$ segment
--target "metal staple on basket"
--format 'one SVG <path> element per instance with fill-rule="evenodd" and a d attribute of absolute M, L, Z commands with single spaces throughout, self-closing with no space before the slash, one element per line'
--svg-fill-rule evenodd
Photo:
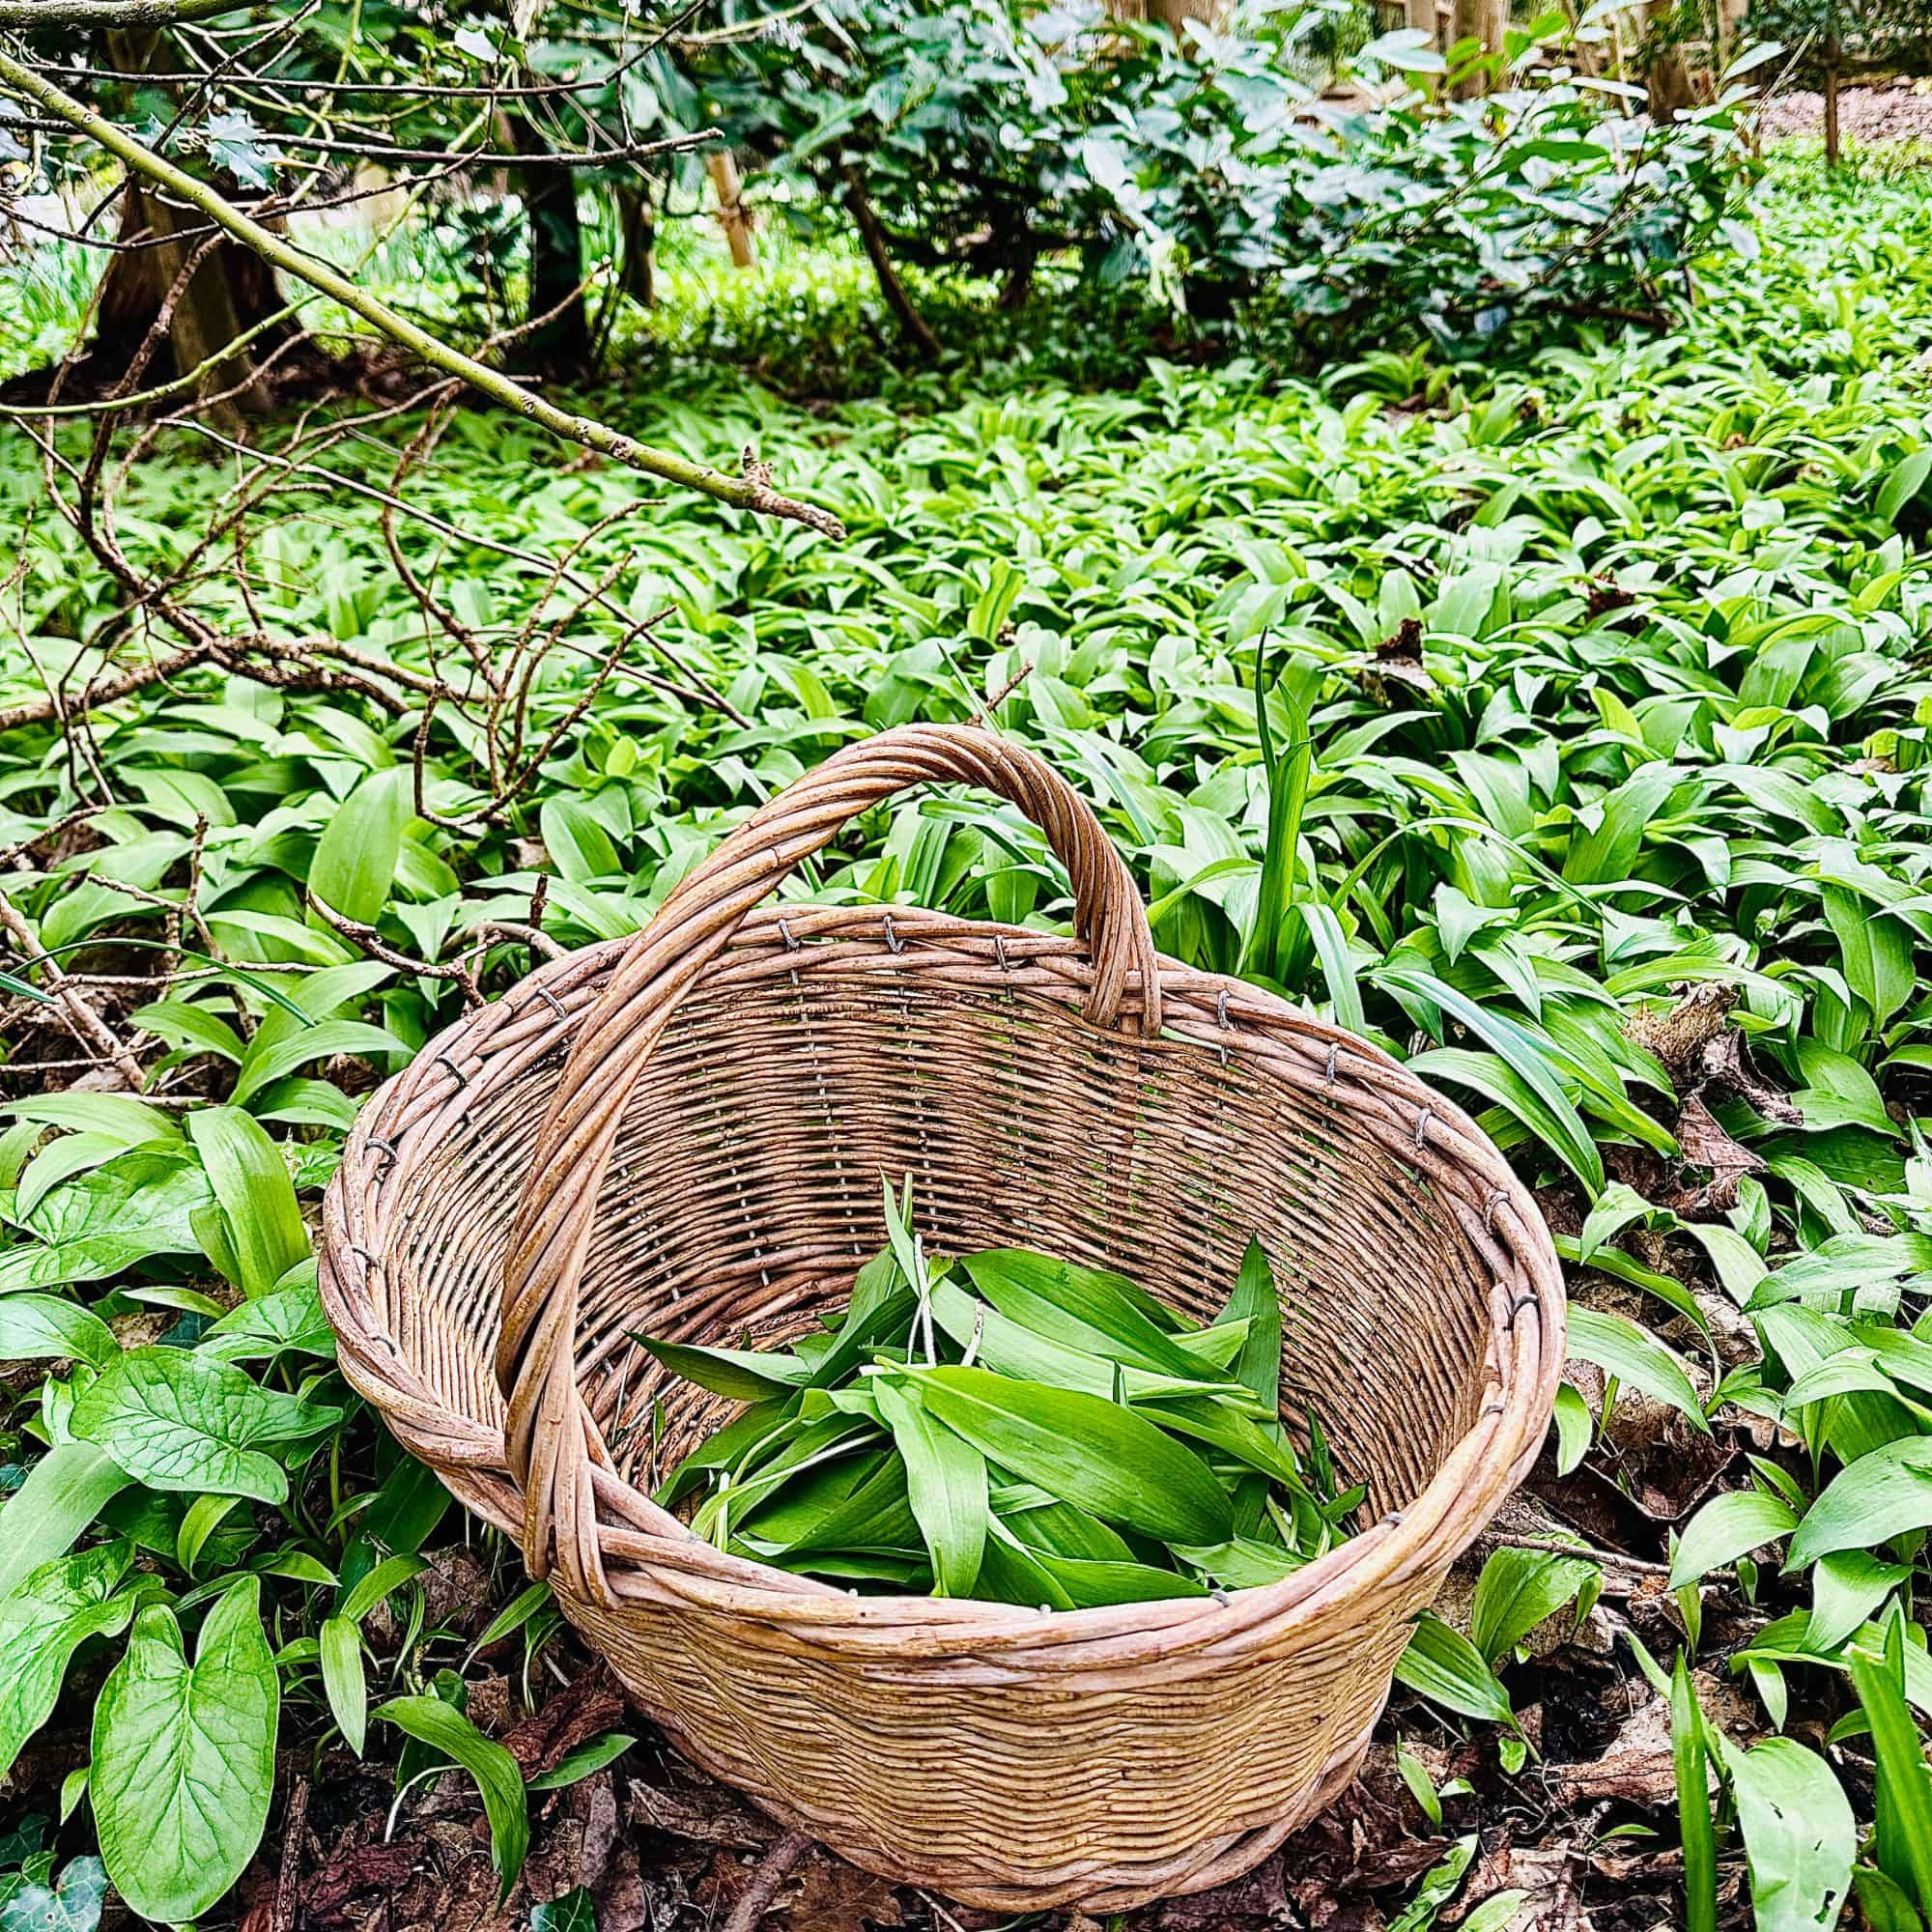
<path fill-rule="evenodd" d="M 909 725 L 843 750 L 763 807 L 678 887 L 645 932 L 546 963 L 514 997 L 470 1013 L 365 1106 L 326 1204 L 321 1281 L 348 1377 L 466 1505 L 516 1538 L 571 1620 L 690 1757 L 866 1867 L 997 1911 L 1118 1910 L 1236 1876 L 1336 1796 L 1359 1765 L 1413 1618 L 1528 1466 L 1546 1431 L 1563 1353 L 1562 1280 L 1543 1221 L 1493 1148 L 1456 1106 L 1382 1053 L 1265 993 L 1159 958 L 1134 884 L 1085 802 L 1038 757 L 980 728 Z M 780 1347 L 843 1305 L 858 1262 L 883 1241 L 878 1179 L 911 1173 L 920 1226 L 935 1251 L 1017 1242 L 1122 1271 L 1197 1318 L 1218 1306 L 1250 1233 L 1264 1241 L 1283 1288 L 1285 1424 L 1297 1434 L 1315 1409 L 1345 1477 L 1368 1484 L 1367 1532 L 1269 1587 L 1052 1614 L 990 1603 L 852 1594 L 713 1548 L 650 1501 L 640 1486 L 729 1416 L 731 1405 L 666 1376 L 628 1335 Z M 972 783 L 1003 795 L 1040 825 L 1073 887 L 1070 939 L 903 907 L 760 905 L 789 872 L 870 806 L 923 781 Z"/>

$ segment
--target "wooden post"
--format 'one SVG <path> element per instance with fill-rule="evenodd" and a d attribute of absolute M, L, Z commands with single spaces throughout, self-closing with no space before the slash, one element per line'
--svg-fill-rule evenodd
<path fill-rule="evenodd" d="M 1828 28 L 1823 56 L 1825 157 L 1828 167 L 1836 168 L 1840 163 L 1839 77 L 1841 51 L 1834 14 Z"/>
<path fill-rule="evenodd" d="M 755 261 L 751 220 L 742 204 L 742 184 L 735 158 L 728 151 L 717 150 L 707 155 L 707 167 L 718 200 L 718 220 L 726 240 L 734 266 L 740 269 L 752 269 Z"/>
<path fill-rule="evenodd" d="M 1412 30 L 1420 30 L 1429 34 L 1431 44 L 1439 44 L 1440 31 L 1436 0 L 1405 0 L 1406 25 Z"/>

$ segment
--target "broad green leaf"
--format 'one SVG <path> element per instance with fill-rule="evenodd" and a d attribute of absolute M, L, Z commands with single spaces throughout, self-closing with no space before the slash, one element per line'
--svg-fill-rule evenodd
<path fill-rule="evenodd" d="M 91 1311 L 62 1297 L 24 1293 L 0 1297 L 0 1360 L 76 1359 L 98 1369 L 104 1366 L 119 1350 L 119 1345 L 110 1327 Z"/>
<path fill-rule="evenodd" d="M 319 1659 L 323 1683 L 329 1710 L 352 1751 L 359 1758 L 363 1753 L 368 1711 L 367 1687 L 357 1625 L 340 1614 L 324 1619 L 318 1631 Z"/>
<path fill-rule="evenodd" d="M 1797 1572 L 1826 1554 L 1844 1549 L 1870 1549 L 1898 1535 L 1932 1525 L 1932 1436 L 1912 1435 L 1880 1445 L 1840 1470 L 1814 1502 L 1793 1535 L 1786 1556 L 1786 1567 Z"/>
<path fill-rule="evenodd" d="M 1902 1614 L 1895 1607 L 1885 1626 L 1883 1654 L 1875 1657 L 1858 1645 L 1847 1654 L 1847 1668 L 1869 1724 L 1877 1773 L 1876 1855 L 1880 1870 L 1916 1898 L 1921 1913 L 1932 1914 L 1932 1790 L 1921 1740 L 1907 1705 L 1903 1685 L 1905 1644 Z"/>
<path fill-rule="evenodd" d="M 1453 1712 L 1515 1728 L 1517 1721 L 1506 1691 L 1473 1643 L 1433 1612 L 1426 1611 L 1416 1618 L 1414 1633 L 1396 1668 L 1395 1677 L 1407 1688 Z"/>
<path fill-rule="evenodd" d="M 196 1918 L 226 1894 L 253 1856 L 266 1825 L 273 1781 L 278 1695 L 275 1668 L 259 1618 L 259 1580 L 248 1577 L 216 1599 L 202 1625 L 191 1665 L 174 1613 L 156 1605 L 139 1612 L 124 1658 L 103 1686 L 94 1711 L 90 1791 L 101 1855 L 117 1891 L 144 1918 L 173 1925 Z"/>
<path fill-rule="evenodd" d="M 70 1549 L 76 1538 L 96 1520 L 103 1507 L 130 1485 L 132 1478 L 100 1449 L 89 1442 L 71 1440 L 57 1443 L 34 1463 L 23 1485 L 0 1509 L 0 1599 L 14 1591 L 29 1574 Z"/>
<path fill-rule="evenodd" d="M 1249 1389 L 1270 1417 L 1279 1411 L 1282 1347 L 1281 1304 L 1272 1270 L 1259 1238 L 1251 1238 L 1244 1252 L 1234 1291 L 1217 1319 L 1217 1324 L 1239 1321 L 1248 1322 L 1247 1334 L 1234 1368 L 1235 1378 Z"/>
<path fill-rule="evenodd" d="M 1573 1303 L 1568 1317 L 1568 1343 L 1571 1358 L 1590 1361 L 1624 1382 L 1680 1410 L 1701 1433 L 1710 1433 L 1702 1406 L 1680 1356 L 1636 1323 L 1618 1314 L 1579 1307 Z"/>
<path fill-rule="evenodd" d="M 111 1543 L 76 1555 L 61 1557 L 35 1570 L 10 1594 L 0 1599 L 0 1776 L 10 1771 L 22 1747 L 51 1715 L 74 1649 L 91 1638 L 112 1636 L 126 1626 L 134 1608 L 133 1594 L 118 1590 L 133 1554 L 125 1543 Z"/>
<path fill-rule="evenodd" d="M 1774 1737 L 1747 1750 L 1723 1740 L 1723 1757 L 1736 1800 L 1748 1863 L 1755 1932 L 1833 1932 L 1850 1887 L 1859 1833 L 1845 1792 L 1823 1758 L 1789 1737 Z"/>
<path fill-rule="evenodd" d="M 1673 1554 L 1669 1581 L 1671 1589 L 1681 1588 L 1791 1533 L 1797 1526 L 1797 1515 L 1783 1499 L 1753 1489 L 1719 1494 L 1702 1506 L 1685 1526 Z"/>
<path fill-rule="evenodd" d="M 669 1370 L 686 1379 L 736 1401 L 760 1404 L 803 1387 L 810 1380 L 810 1365 L 791 1354 L 713 1348 L 657 1340 L 636 1333 L 633 1337 Z"/>
<path fill-rule="evenodd" d="M 99 1922 L 108 1887 L 105 1869 L 99 1857 L 85 1856 L 68 1861 L 51 1887 L 22 1870 L 17 1880 L 0 1880 L 0 1932 L 94 1932 Z M 65 1824 L 71 1810 L 64 1801 L 60 1821 Z"/>
<path fill-rule="evenodd" d="M 256 1445 L 291 1443 L 320 1433 L 340 1418 L 340 1410 L 263 1388 L 242 1370 L 181 1350 L 148 1347 L 120 1354 L 75 1402 L 71 1427 L 76 1437 L 104 1451 L 128 1473 L 156 1490 L 231 1493 L 277 1504 L 288 1494 L 288 1479 L 280 1463 Z"/>
<path fill-rule="evenodd" d="M 1598 1569 L 1584 1554 L 1574 1558 L 1548 1552 L 1499 1548 L 1487 1559 L 1477 1584 L 1470 1611 L 1471 1642 L 1487 1663 L 1493 1665 L 1538 1626 L 1573 1601 Z"/>
<path fill-rule="evenodd" d="M 969 1598 L 978 1576 L 989 1521 L 986 1461 L 977 1448 L 951 1430 L 934 1421 L 912 1390 L 882 1379 L 877 1392 L 880 1408 L 905 1464 L 908 1500 L 930 1557 L 938 1595 Z"/>
<path fill-rule="evenodd" d="M 89 1175 L 52 1189 L 26 1219 L 29 1239 L 0 1251 L 0 1293 L 106 1278 L 156 1255 L 196 1253 L 198 1245 L 192 1217 L 213 1198 L 198 1160 L 183 1151 L 142 1146 L 110 1160 Z"/>
<path fill-rule="evenodd" d="M 1225 1542 L 1232 1531 L 1232 1513 L 1227 1496 L 1196 1457 L 1144 1418 L 1098 1397 L 1015 1381 L 971 1367 L 919 1371 L 915 1382 L 930 1413 L 978 1447 L 989 1461 L 1121 1526 L 1160 1540 L 1198 1545 Z"/>
<path fill-rule="evenodd" d="M 372 924 L 380 918 L 395 880 L 405 827 L 412 814 L 412 773 L 407 766 L 393 766 L 369 774 L 332 812 L 317 844 L 307 876 L 307 886 L 317 898 L 343 917 L 363 924 Z"/>
<path fill-rule="evenodd" d="M 1154 1373 L 1198 1379 L 1201 1364 L 1174 1341 L 1170 1323 L 1154 1321 L 1148 1296 L 1123 1278 L 1020 1250 L 990 1250 L 965 1257 L 962 1264 L 977 1290 L 995 1309 L 1050 1340 Z"/>

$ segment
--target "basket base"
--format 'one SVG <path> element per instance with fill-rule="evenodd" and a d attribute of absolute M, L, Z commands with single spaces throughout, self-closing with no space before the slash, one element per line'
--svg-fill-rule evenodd
<path fill-rule="evenodd" d="M 706 1761 L 704 1749 L 658 1713 L 640 1706 L 686 1758 L 741 1794 L 756 1809 L 783 1828 L 809 1835 L 852 1864 L 889 1881 L 937 1892 L 964 1906 L 1017 1915 L 1075 1906 L 1093 1915 L 1119 1914 L 1164 1899 L 1208 1890 L 1243 1876 L 1339 1799 L 1357 1776 L 1372 1742 L 1373 1723 L 1338 1750 L 1279 1819 L 1199 1846 L 1162 1865 L 1132 1874 L 1117 1867 L 1059 1883 L 1031 1885 L 973 1880 L 955 1872 L 942 1874 L 892 1856 L 875 1846 L 841 1842 L 821 1818 L 810 1816 L 771 1794 L 744 1792 L 722 1767 Z"/>

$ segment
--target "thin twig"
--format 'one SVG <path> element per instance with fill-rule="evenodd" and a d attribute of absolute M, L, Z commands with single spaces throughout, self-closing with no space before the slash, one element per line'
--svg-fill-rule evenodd
<path fill-rule="evenodd" d="M 723 1932 L 753 1932 L 772 1905 L 778 1889 L 814 1842 L 805 1834 L 794 1831 L 785 1833 L 769 1847 L 724 1925 Z"/>

